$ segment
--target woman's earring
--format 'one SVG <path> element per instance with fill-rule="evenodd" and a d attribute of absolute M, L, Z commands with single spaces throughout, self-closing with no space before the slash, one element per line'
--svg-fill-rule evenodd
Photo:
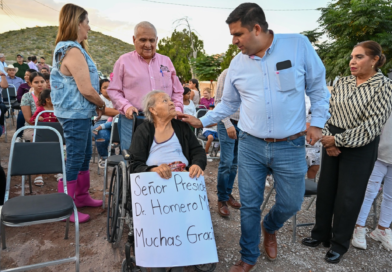
<path fill-rule="evenodd" d="M 374 68 L 374 65 L 372 65 L 372 68 Z"/>

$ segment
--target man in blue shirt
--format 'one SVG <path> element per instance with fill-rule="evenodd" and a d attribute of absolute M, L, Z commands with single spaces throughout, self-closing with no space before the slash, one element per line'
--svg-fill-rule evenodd
<path fill-rule="evenodd" d="M 306 122 L 305 103 L 305 90 L 311 101 L 311 110 L 312 114 L 311 125 L 307 132 L 306 140 L 313 146 L 321 137 L 324 125 L 329 117 L 329 92 L 326 86 L 324 66 L 307 38 L 298 34 L 274 34 L 268 27 L 263 10 L 255 3 L 243 3 L 230 14 L 226 22 L 229 26 L 233 41 L 241 51 L 232 61 L 226 78 L 222 100 L 215 108 L 200 119 L 186 115 L 178 116 L 195 127 L 205 127 L 218 122 L 234 113 L 239 107 L 241 116 L 238 126 L 241 131 L 239 135 L 238 163 L 239 167 L 239 187 L 241 202 L 241 260 L 231 267 L 230 272 L 247 272 L 253 268 L 260 254 L 259 248 L 261 229 L 264 237 L 264 249 L 268 258 L 274 261 L 277 257 L 277 248 L 276 233 L 288 219 L 301 209 L 305 190 L 305 176 L 307 169 L 305 147 Z M 260 207 L 263 202 L 266 175 L 270 173 L 274 175 L 276 194 L 276 203 L 266 216 L 260 226 L 261 216 Z"/>

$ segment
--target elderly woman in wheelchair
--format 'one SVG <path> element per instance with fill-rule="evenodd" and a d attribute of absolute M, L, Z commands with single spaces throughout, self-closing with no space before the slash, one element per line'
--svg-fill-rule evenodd
<path fill-rule="evenodd" d="M 143 102 L 143 109 L 145 117 L 148 121 L 144 122 L 136 128 L 129 151 L 130 157 L 130 173 L 147 172 L 154 172 L 158 173 L 160 177 L 167 179 L 171 178 L 173 172 L 184 171 L 188 171 L 191 178 L 202 176 L 207 162 L 204 150 L 200 145 L 196 137 L 187 124 L 175 119 L 176 115 L 174 104 L 166 93 L 161 91 L 153 91 L 146 95 Z M 183 271 L 183 267 L 171 268 L 171 272 Z M 163 268 L 155 268 L 151 271 L 167 271 Z"/>
<path fill-rule="evenodd" d="M 131 173 L 146 172 L 157 172 L 162 178 L 169 179 L 173 171 L 183 171 L 188 170 L 191 178 L 198 177 L 203 174 L 206 164 L 206 156 L 196 137 L 187 124 L 175 119 L 176 115 L 174 104 L 166 93 L 161 91 L 154 91 L 146 95 L 143 102 L 143 107 L 145 118 L 150 122 L 145 122 L 139 126 L 135 132 L 130 149 L 131 161 Z"/>

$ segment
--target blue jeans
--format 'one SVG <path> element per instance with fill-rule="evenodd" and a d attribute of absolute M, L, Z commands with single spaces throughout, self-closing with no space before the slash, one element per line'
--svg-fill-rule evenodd
<path fill-rule="evenodd" d="M 24 116 L 22 110 L 20 110 L 17 117 L 17 131 L 20 127 L 21 128 L 24 126 L 25 122 Z M 22 131 L 16 136 L 18 137 L 22 137 L 23 133 L 23 131 Z"/>
<path fill-rule="evenodd" d="M 265 181 L 267 174 L 272 173 L 275 181 L 276 196 L 276 200 L 275 204 L 264 219 L 263 224 L 267 232 L 272 233 L 281 228 L 286 221 L 301 209 L 305 191 L 305 175 L 307 171 L 305 144 L 305 135 L 294 140 L 272 143 L 266 142 L 247 133 L 241 131 L 239 135 L 239 148 L 238 152 L 239 176 L 239 189 L 242 207 L 241 208 L 241 237 L 240 241 L 242 260 L 247 263 L 253 265 L 255 264 L 260 254 L 259 247 L 261 232 L 261 213 L 260 206 L 262 205 L 264 197 Z"/>
<path fill-rule="evenodd" d="M 66 167 L 66 175 L 67 181 L 72 181 L 76 180 L 78 175 L 79 171 L 85 171 L 89 170 L 89 165 L 92 154 L 92 144 L 91 119 L 77 119 L 61 118 L 57 117 L 62 126 L 64 131 L 64 136 L 66 143 L 67 156 Z"/>
<path fill-rule="evenodd" d="M 124 149 L 128 150 L 130 147 L 132 138 L 133 128 L 133 119 L 127 119 L 124 115 L 120 114 L 119 117 L 118 123 L 118 127 L 120 139 L 121 150 L 125 150 Z"/>
<path fill-rule="evenodd" d="M 218 201 L 229 201 L 229 196 L 232 192 L 234 181 L 237 173 L 238 163 L 238 139 L 236 140 L 229 138 L 228 134 L 223 122 L 219 122 L 217 126 L 221 151 L 220 161 L 218 170 L 217 185 L 217 189 Z M 237 126 L 238 125 L 234 125 L 238 138 L 239 130 Z"/>
<path fill-rule="evenodd" d="M 94 126 L 91 127 L 91 131 L 92 130 L 103 124 L 104 124 L 105 128 L 99 130 L 98 135 L 92 134 L 92 136 L 95 140 L 100 139 L 104 139 L 104 141 L 95 141 L 98 153 L 99 154 L 101 158 L 106 159 L 108 156 L 108 147 L 110 142 L 111 130 L 111 126 L 112 122 L 108 122 L 105 120 L 100 120 L 102 121 L 97 121 Z"/>

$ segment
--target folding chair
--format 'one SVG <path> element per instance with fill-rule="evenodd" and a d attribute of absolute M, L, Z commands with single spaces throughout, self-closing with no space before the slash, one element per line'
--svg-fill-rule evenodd
<path fill-rule="evenodd" d="M 205 142 L 207 142 L 207 138 L 202 135 L 203 128 L 196 128 L 195 130 L 195 134 L 198 140 L 205 149 Z M 204 116 L 208 111 L 207 109 L 199 109 L 196 114 L 196 118 L 200 119 L 200 118 Z M 219 144 L 219 139 L 214 139 L 213 142 L 214 143 L 218 142 Z M 220 157 L 214 157 L 212 156 L 209 158 L 213 159 L 217 159 Z M 201 106 L 203 106 L 202 104 Z"/>
<path fill-rule="evenodd" d="M 65 181 L 66 178 L 65 166 L 63 156 L 63 143 L 60 134 L 54 128 L 46 126 L 26 126 L 16 131 L 12 138 L 7 177 L 6 191 L 4 202 L 1 213 L 1 223 L 2 249 L 6 249 L 6 237 L 5 226 L 14 227 L 20 227 L 38 224 L 49 223 L 59 221 L 66 219 L 66 224 L 65 239 L 68 239 L 69 223 L 69 218 L 74 212 L 75 218 L 75 256 L 37 264 L 28 265 L 21 267 L 2 270 L 7 272 L 14 271 L 23 271 L 75 261 L 75 270 L 79 272 L 79 224 L 76 207 L 71 197 L 67 193 L 67 189 L 66 182 L 64 182 L 64 193 L 58 193 L 29 196 L 24 195 L 24 175 L 62 173 Z M 37 143 L 31 142 L 19 143 L 15 143 L 17 134 L 26 129 L 50 130 L 58 136 L 58 142 L 47 142 Z M 11 176 L 22 176 L 22 195 L 9 200 L 9 195 Z M 45 163 L 35 157 L 38 154 L 46 159 Z"/>
<path fill-rule="evenodd" d="M 121 143 L 120 142 L 120 140 L 117 120 L 118 122 L 118 115 L 113 118 L 111 134 L 110 140 L 108 148 L 108 156 L 106 160 L 105 161 L 104 176 L 103 195 L 103 203 L 102 208 L 105 208 L 105 204 L 106 196 L 108 193 L 106 192 L 107 186 L 107 178 L 108 167 L 114 167 L 124 160 L 123 156 L 121 155 L 112 155 L 112 150 L 113 142 Z"/>
<path fill-rule="evenodd" d="M 11 118 L 12 124 L 14 127 L 15 125 L 14 115 L 12 114 L 11 113 L 13 108 L 13 104 L 17 102 L 17 97 L 15 85 L 9 84 L 8 88 L 2 89 L 2 93 L 3 101 L 7 108 L 8 116 L 8 118 Z"/>
<path fill-rule="evenodd" d="M 58 139 L 57 134 L 47 130 L 34 130 L 33 142 L 58 142 Z M 37 116 L 35 120 L 35 126 L 49 126 L 55 129 L 60 133 L 62 141 L 65 144 L 64 132 L 62 127 L 60 123 L 58 122 L 41 122 L 39 121 L 39 117 L 44 113 L 54 113 L 54 111 L 50 110 L 46 110 L 41 112 L 37 115 Z"/>

